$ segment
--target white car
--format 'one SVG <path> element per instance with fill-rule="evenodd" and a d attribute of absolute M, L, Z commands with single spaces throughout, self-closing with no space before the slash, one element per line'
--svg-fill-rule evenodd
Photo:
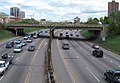
<path fill-rule="evenodd" d="M 29 43 L 31 43 L 33 40 L 30 38 L 28 38 L 27 41 Z"/>
<path fill-rule="evenodd" d="M 19 54 L 22 50 L 22 47 L 18 45 L 14 48 L 14 53 L 19 52 Z"/>
<path fill-rule="evenodd" d="M 8 62 L 4 61 L 0 61 L 0 75 L 3 75 L 4 71 L 5 72 L 9 65 L 9 62 L 7 61 Z"/>

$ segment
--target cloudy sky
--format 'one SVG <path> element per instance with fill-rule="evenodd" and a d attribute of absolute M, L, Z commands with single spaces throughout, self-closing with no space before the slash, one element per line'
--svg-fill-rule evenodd
<path fill-rule="evenodd" d="M 25 11 L 26 15 L 26 18 L 30 18 L 33 17 L 38 20 L 43 19 L 43 18 L 48 20 L 57 21 L 63 21 L 67 20 L 72 21 L 76 16 L 80 17 L 81 21 L 85 21 L 89 18 L 92 17 L 96 17 L 98 18 L 103 16 L 107 16 L 108 6 L 108 2 L 110 2 L 113 0 L 0 0 L 0 12 L 4 12 L 8 14 L 9 16 L 10 8 L 11 7 L 19 7 L 21 11 Z M 120 0 L 117 0 L 115 1 L 120 3 Z"/>

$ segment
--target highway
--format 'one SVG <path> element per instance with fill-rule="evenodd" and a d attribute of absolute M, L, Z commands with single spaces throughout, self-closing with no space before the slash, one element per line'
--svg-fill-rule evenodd
<path fill-rule="evenodd" d="M 9 54 L 14 56 L 13 64 L 9 66 L 8 70 L 4 73 L 4 75 L 0 77 L 0 83 L 47 83 L 45 82 L 44 67 L 44 58 L 45 56 L 44 51 L 46 48 L 46 44 L 47 46 L 48 39 L 38 38 L 36 39 L 34 39 L 32 43 L 28 43 L 26 44 L 28 45 L 23 47 L 23 51 L 20 53 L 15 53 L 13 52 L 13 48 L 5 48 L 3 44 L 1 44 L 0 54 L 2 55 L 6 53 L 10 53 Z M 33 52 L 31 52 L 27 51 L 27 48 L 30 44 L 31 46 L 31 44 L 36 46 L 36 50 Z"/>
<path fill-rule="evenodd" d="M 120 56 L 116 54 L 104 49 L 105 48 L 99 47 L 104 51 L 104 55 L 103 58 L 99 58 L 92 55 L 92 51 L 94 50 L 92 47 L 93 43 L 92 43 L 88 41 L 69 40 L 63 39 L 61 40 L 57 39 L 53 39 L 52 42 L 52 59 L 55 77 L 56 83 L 108 83 L 104 78 L 104 72 L 108 69 L 120 69 L 120 63 L 119 65 L 120 60 Z M 23 47 L 23 51 L 20 53 L 15 53 L 13 52 L 13 48 L 8 49 L 4 47 L 5 43 L 1 43 L 0 48 L 0 54 L 2 55 L 6 53 L 10 53 L 9 54 L 14 56 L 13 64 L 9 66 L 8 70 L 5 72 L 3 76 L 0 76 L 0 83 L 46 83 L 46 80 L 44 71 L 45 51 L 47 47 L 48 42 L 48 38 L 36 38 L 38 39 L 33 39 L 33 42 L 32 43 L 28 43 L 26 44 L 28 45 Z M 64 42 L 68 42 L 70 46 L 70 48 L 69 50 L 65 50 L 61 47 Z M 36 47 L 35 51 L 31 52 L 27 51 L 27 47 L 30 45 L 35 45 Z M 73 33 L 73 36 L 76 36 L 76 31 L 73 31 L 67 30 L 62 33 L 66 34 L 66 32 L 67 31 L 69 35 L 69 33 Z M 59 36 L 60 31 L 56 31 L 56 32 Z M 20 39 L 24 40 L 22 38 L 22 37 Z M 79 36 L 81 37 L 80 33 Z"/>
<path fill-rule="evenodd" d="M 95 57 L 92 55 L 92 51 L 94 50 L 92 47 L 93 44 L 90 42 L 86 41 L 82 41 L 66 40 L 53 40 L 53 52 L 53 59 L 54 69 L 56 77 L 57 83 L 108 83 L 104 78 L 104 73 L 108 68 L 108 70 L 113 69 L 120 69 L 120 65 L 119 64 L 120 60 L 120 56 L 116 54 L 106 50 L 101 47 L 99 48 L 102 49 L 104 52 L 104 56 L 103 58 L 99 58 Z M 70 48 L 71 49 L 67 50 L 62 49 L 62 43 L 64 42 L 66 41 L 70 44 Z"/>

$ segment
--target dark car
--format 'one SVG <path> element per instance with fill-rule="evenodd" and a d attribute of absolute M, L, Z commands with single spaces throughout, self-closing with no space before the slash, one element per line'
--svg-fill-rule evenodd
<path fill-rule="evenodd" d="M 35 46 L 33 45 L 32 45 L 28 47 L 28 51 L 34 51 L 35 50 Z"/>
<path fill-rule="evenodd" d="M 65 49 L 69 49 L 69 44 L 67 43 L 63 43 L 62 48 Z"/>
<path fill-rule="evenodd" d="M 5 54 L 1 56 L 1 60 L 8 61 L 9 61 L 10 64 L 12 64 L 13 56 L 10 56 L 9 54 Z"/>
<path fill-rule="evenodd" d="M 111 83 L 120 83 L 120 70 L 116 69 L 112 69 L 114 70 L 106 70 L 106 72 L 104 74 L 104 78 Z"/>
<path fill-rule="evenodd" d="M 103 57 L 103 51 L 99 49 L 95 49 L 92 53 L 94 56 L 99 57 Z"/>
<path fill-rule="evenodd" d="M 12 41 L 8 42 L 7 42 L 5 46 L 6 48 L 10 48 L 14 47 L 14 42 Z"/>

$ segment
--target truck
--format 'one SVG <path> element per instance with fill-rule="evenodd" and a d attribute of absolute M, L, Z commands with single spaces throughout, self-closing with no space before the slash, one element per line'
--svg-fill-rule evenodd
<path fill-rule="evenodd" d="M 0 62 L 0 75 L 3 75 L 6 70 L 7 70 L 9 66 L 12 62 L 13 58 L 13 56 L 8 55 L 10 54 L 6 54 L 2 56 L 1 55 Z"/>

